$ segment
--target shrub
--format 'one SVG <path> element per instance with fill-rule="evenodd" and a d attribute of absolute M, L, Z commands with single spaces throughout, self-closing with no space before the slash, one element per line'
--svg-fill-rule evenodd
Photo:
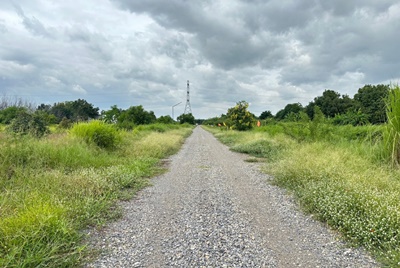
<path fill-rule="evenodd" d="M 348 111 L 344 114 L 337 114 L 333 119 L 333 124 L 338 125 L 354 125 L 352 126 L 364 125 L 368 124 L 368 116 L 365 114 L 360 111 L 362 110 L 358 110 L 357 112 L 352 111 Z"/>
<path fill-rule="evenodd" d="M 21 111 L 17 116 L 16 118 L 12 120 L 10 126 L 8 126 L 7 130 L 13 133 L 25 135 L 29 134 L 35 137 L 41 137 L 45 134 L 49 132 L 48 128 L 47 128 L 45 123 L 40 116 L 23 111 Z"/>
<path fill-rule="evenodd" d="M 82 138 L 86 142 L 90 144 L 94 144 L 101 148 L 111 149 L 116 147 L 120 141 L 120 137 L 119 133 L 113 126 L 97 120 L 95 120 L 88 123 L 79 123 L 74 125 L 70 132 L 74 136 Z"/>
<path fill-rule="evenodd" d="M 0 111 L 0 123 L 5 124 L 10 124 L 13 119 L 17 117 L 17 115 L 21 112 L 26 112 L 27 110 L 27 109 L 23 107 L 11 106 L 1 110 Z"/>
<path fill-rule="evenodd" d="M 58 128 L 67 129 L 68 129 L 72 127 L 72 120 L 68 119 L 69 118 L 64 117 L 61 121 L 58 126 L 60 127 Z"/>

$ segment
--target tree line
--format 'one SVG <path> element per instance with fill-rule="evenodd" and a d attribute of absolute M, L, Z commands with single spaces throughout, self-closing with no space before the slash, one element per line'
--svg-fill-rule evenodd
<path fill-rule="evenodd" d="M 229 109 L 226 114 L 205 120 L 196 120 L 192 114 L 183 114 L 178 117 L 178 122 L 192 124 L 199 123 L 219 125 L 225 124 L 240 130 L 251 128 L 255 121 L 268 119 L 294 121 L 307 117 L 312 120 L 317 107 L 326 118 L 330 118 L 334 124 L 350 124 L 354 125 L 373 124 L 380 124 L 387 121 L 385 111 L 385 101 L 390 90 L 390 85 L 366 85 L 358 90 L 353 98 L 328 89 L 323 92 L 322 96 L 318 96 L 305 107 L 298 103 L 288 104 L 274 115 L 268 110 L 261 113 L 258 117 L 248 111 L 248 103 L 244 101 L 238 102 L 236 106 Z M 85 100 L 81 99 L 50 104 L 41 104 L 36 107 L 29 103 L 21 100 L 11 101 L 3 97 L 0 101 L 0 123 L 9 125 L 13 122 L 21 122 L 10 129 L 25 129 L 27 125 L 40 124 L 42 129 L 51 124 L 57 124 L 61 127 L 68 128 L 75 122 L 86 121 L 92 119 L 101 119 L 108 123 L 112 123 L 121 128 L 130 130 L 139 125 L 155 123 L 176 123 L 168 114 L 157 118 L 153 111 L 146 111 L 142 105 L 132 106 L 127 109 L 121 109 L 115 105 L 111 106 L 109 110 L 101 111 Z"/>
<path fill-rule="evenodd" d="M 297 114 L 304 111 L 312 120 L 314 116 L 314 107 L 318 105 L 325 117 L 332 118 L 334 123 L 339 124 L 346 124 L 361 125 L 370 123 L 371 124 L 380 124 L 386 122 L 385 102 L 391 87 L 388 85 L 378 84 L 380 85 L 366 85 L 358 89 L 358 91 L 352 98 L 347 95 L 342 95 L 339 93 L 332 90 L 325 90 L 321 96 L 316 97 L 308 105 L 304 107 L 299 103 L 288 104 L 274 116 L 276 120 L 284 120 L 292 113 Z M 260 119 L 265 119 L 272 116 L 267 110 L 260 115 Z"/>
<path fill-rule="evenodd" d="M 104 110 L 100 112 L 99 108 L 83 99 L 72 101 L 59 102 L 52 105 L 48 104 L 41 104 L 36 107 L 30 103 L 20 100 L 12 101 L 4 97 L 0 102 L 0 124 L 9 125 L 7 129 L 16 132 L 25 134 L 29 133 L 35 136 L 41 136 L 48 132 L 47 126 L 57 124 L 62 128 L 67 128 L 71 127 L 73 123 L 97 119 L 101 119 L 108 123 L 113 123 L 119 128 L 130 130 L 139 125 L 158 123 L 172 124 L 176 122 L 168 115 L 156 117 L 153 111 L 146 111 L 142 105 L 132 106 L 127 109 L 123 109 L 119 108 L 115 105 L 111 106 L 109 110 Z M 195 124 L 195 117 L 191 114 L 183 114 L 178 117 L 178 122 L 182 124 L 184 123 Z"/>
<path fill-rule="evenodd" d="M 330 119 L 332 123 L 339 125 L 345 125 L 349 124 L 354 125 L 377 124 L 381 124 L 387 121 L 385 109 L 385 101 L 390 91 L 390 85 L 378 84 L 380 85 L 366 85 L 359 89 L 352 99 L 347 95 L 342 95 L 335 91 L 327 89 L 323 92 L 322 96 L 315 97 L 314 100 L 304 107 L 299 103 L 292 103 L 288 104 L 282 109 L 278 111 L 274 116 L 270 110 L 263 111 L 258 117 L 250 113 L 245 113 L 249 105 L 244 101 L 238 102 L 236 106 L 229 109 L 227 113 L 220 116 L 208 119 L 203 121 L 204 124 L 220 125 L 224 124 L 233 125 L 240 124 L 240 126 L 236 126 L 237 129 L 246 128 L 246 123 L 251 129 L 251 123 L 254 124 L 255 120 L 299 121 L 306 117 L 312 120 L 316 110 L 321 111 L 323 116 Z M 242 123 L 238 122 L 234 123 L 238 115 Z M 243 117 L 240 117 L 240 114 L 247 114 Z"/>

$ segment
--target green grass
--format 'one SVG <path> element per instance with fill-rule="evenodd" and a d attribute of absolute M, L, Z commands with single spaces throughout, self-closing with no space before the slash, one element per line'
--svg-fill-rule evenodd
<path fill-rule="evenodd" d="M 276 124 L 272 126 L 272 130 L 268 130 L 268 126 L 248 132 L 223 131 L 209 128 L 221 141 L 229 145 L 232 150 L 248 153 L 254 156 L 267 157 L 267 161 L 264 167 L 264 171 L 274 176 L 274 183 L 289 190 L 299 201 L 304 210 L 339 231 L 352 245 L 364 247 L 385 265 L 392 267 L 399 265 L 400 261 L 400 170 L 391 167 L 387 159 L 382 156 L 385 150 L 382 136 L 383 126 L 367 126 L 361 127 L 324 125 L 322 127 L 329 137 L 322 135 L 315 140 L 309 139 L 304 139 L 300 142 L 294 137 L 285 133 L 284 123 L 279 134 Z"/>
<path fill-rule="evenodd" d="M 389 158 L 393 166 L 400 166 L 400 88 L 397 84 L 397 86 L 392 86 L 389 92 L 388 98 L 386 100 L 386 112 L 388 120 L 384 133 L 385 152 L 387 157 Z"/>
<path fill-rule="evenodd" d="M 161 133 L 151 129 L 133 132 L 121 132 L 120 144 L 113 150 L 106 150 L 84 139 L 64 132 L 49 135 L 41 140 L 27 137 L 15 137 L 4 135 L 0 140 L 0 267 L 74 267 L 82 263 L 88 253 L 83 241 L 81 230 L 90 226 L 99 226 L 121 214 L 115 207 L 117 200 L 130 198 L 135 192 L 149 184 L 149 178 L 163 171 L 158 161 L 178 151 L 184 140 L 191 132 L 191 127 L 168 127 Z"/>

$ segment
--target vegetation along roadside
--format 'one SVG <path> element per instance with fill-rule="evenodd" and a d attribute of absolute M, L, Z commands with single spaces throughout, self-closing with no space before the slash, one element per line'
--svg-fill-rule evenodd
<path fill-rule="evenodd" d="M 82 230 L 90 226 L 100 226 L 108 220 L 120 216 L 115 206 L 117 200 L 131 197 L 136 191 L 149 184 L 148 178 L 162 171 L 159 160 L 178 151 L 184 140 L 191 132 L 192 126 L 185 124 L 154 124 L 139 126 L 133 126 L 130 132 L 106 123 L 94 120 L 90 122 L 75 123 L 70 130 L 57 127 L 46 129 L 39 135 L 21 130 L 15 122 L 9 128 L 13 134 L 1 128 L 0 145 L 0 267 L 73 267 L 79 265 L 88 252 L 83 243 Z M 30 123 L 35 119 L 28 118 Z"/>
<path fill-rule="evenodd" d="M 263 170 L 274 176 L 274 183 L 289 190 L 299 201 L 303 209 L 341 233 L 352 245 L 363 247 L 373 254 L 382 264 L 391 267 L 398 267 L 400 263 L 400 205 L 399 201 L 400 191 L 399 148 L 399 127 L 400 87 L 392 87 L 386 100 L 388 123 L 381 125 L 370 125 L 358 126 L 333 124 L 331 120 L 319 115 L 319 109 L 315 108 L 313 120 L 299 116 L 295 120 L 277 121 L 271 120 L 263 122 L 263 126 L 247 131 L 230 130 L 226 127 L 206 127 L 221 141 L 230 146 L 232 150 L 252 155 L 258 159 L 251 158 L 252 161 L 264 161 Z"/>

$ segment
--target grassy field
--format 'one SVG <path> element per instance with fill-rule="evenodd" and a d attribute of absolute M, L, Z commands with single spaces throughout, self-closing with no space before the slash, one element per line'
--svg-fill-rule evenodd
<path fill-rule="evenodd" d="M 274 183 L 289 190 L 299 201 L 304 210 L 342 233 L 345 238 L 353 245 L 364 247 L 374 255 L 382 263 L 391 267 L 398 267 L 400 263 L 400 171 L 392 166 L 386 158 L 382 136 L 385 127 L 379 126 L 365 126 L 361 127 L 322 125 L 318 126 L 319 135 L 315 137 L 310 137 L 309 126 L 295 123 L 280 123 L 265 126 L 248 132 L 226 131 L 216 128 L 206 128 L 212 132 L 224 143 L 230 146 L 232 150 L 250 154 L 265 161 L 264 171 L 274 176 Z"/>
<path fill-rule="evenodd" d="M 80 264 L 88 252 L 83 242 L 82 230 L 90 226 L 99 226 L 121 214 L 115 204 L 117 200 L 130 198 L 138 190 L 149 184 L 149 178 L 163 171 L 159 163 L 161 159 L 177 152 L 185 139 L 191 132 L 192 127 L 173 125 L 154 125 L 136 128 L 133 132 L 116 131 L 112 130 L 115 140 L 112 147 L 102 148 L 101 138 L 110 139 L 109 132 L 96 132 L 92 139 L 83 139 L 79 134 L 83 130 L 58 131 L 41 139 L 26 137 L 10 136 L 0 132 L 0 267 L 74 267 Z M 87 129 L 93 128 L 91 125 L 86 125 Z"/>

